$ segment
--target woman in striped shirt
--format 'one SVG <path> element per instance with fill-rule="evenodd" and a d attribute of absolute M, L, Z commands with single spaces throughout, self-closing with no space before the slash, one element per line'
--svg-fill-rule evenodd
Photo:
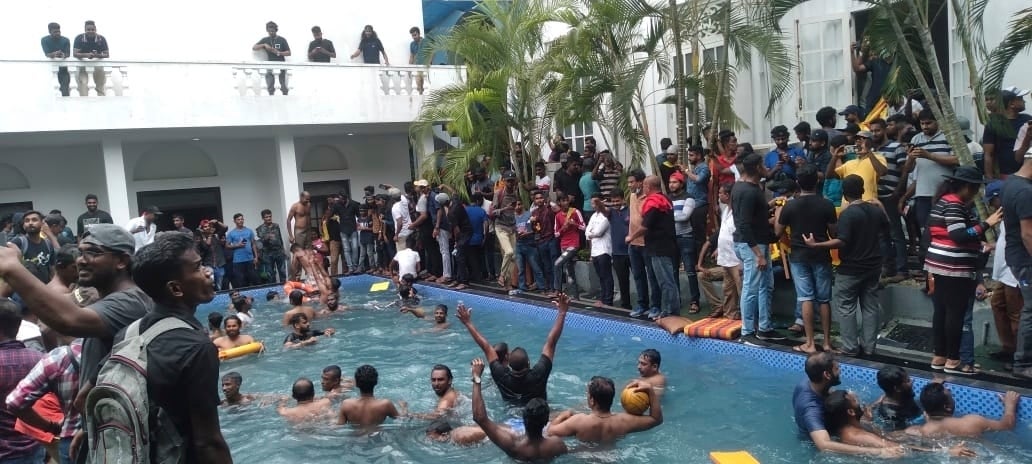
<path fill-rule="evenodd" d="M 928 232 L 930 239 L 924 269 L 935 276 L 936 282 L 934 294 L 933 336 L 934 354 L 931 367 L 955 374 L 970 375 L 975 373 L 974 366 L 963 366 L 959 354 L 963 322 L 969 301 L 975 291 L 980 268 L 985 264 L 982 244 L 986 230 L 997 225 L 1003 217 L 999 210 L 990 215 L 986 221 L 979 221 L 971 203 L 977 195 L 981 185 L 985 182 L 982 175 L 975 167 L 961 166 L 951 175 L 944 176 L 947 180 L 941 185 L 928 221 Z"/>

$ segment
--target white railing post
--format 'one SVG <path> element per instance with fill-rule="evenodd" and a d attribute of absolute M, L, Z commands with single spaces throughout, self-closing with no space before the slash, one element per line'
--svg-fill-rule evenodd
<path fill-rule="evenodd" d="M 108 95 L 108 90 L 114 90 L 114 84 L 112 81 L 112 66 L 105 66 L 101 68 L 101 72 L 104 77 L 104 82 L 101 86 L 100 90 L 98 90 L 98 96 L 101 90 L 103 90 L 104 95 Z M 115 91 L 115 95 L 120 95 L 120 92 Z"/>

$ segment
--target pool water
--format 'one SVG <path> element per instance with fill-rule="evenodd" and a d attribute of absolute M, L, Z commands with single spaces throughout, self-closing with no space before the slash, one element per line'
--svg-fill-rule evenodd
<path fill-rule="evenodd" d="M 744 357 L 691 348 L 637 336 L 634 331 L 592 330 L 570 320 L 589 317 L 571 313 L 558 347 L 548 389 L 553 410 L 572 408 L 586 411 L 586 384 L 594 374 L 612 378 L 618 388 L 637 376 L 636 363 L 640 351 L 655 347 L 663 355 L 662 368 L 668 379 L 663 401 L 664 423 L 652 430 L 628 436 L 609 449 L 589 449 L 561 458 L 556 462 L 592 462 L 709 463 L 708 452 L 747 450 L 762 463 L 837 463 L 868 462 L 860 458 L 821 454 L 797 437 L 790 401 L 793 388 L 803 372 L 771 368 Z M 279 324 L 285 303 L 256 304 L 254 325 L 244 331 L 267 343 L 267 353 L 223 362 L 220 372 L 236 371 L 243 375 L 242 393 L 287 396 L 294 380 L 303 376 L 313 380 L 318 391 L 322 367 L 337 363 L 349 378 L 360 364 L 371 364 L 379 370 L 378 397 L 407 401 L 410 412 L 432 412 L 437 402 L 429 382 L 431 367 L 438 362 L 452 367 L 455 387 L 466 399 L 460 403 L 454 423 L 471 424 L 469 360 L 483 355 L 453 313 L 461 294 L 421 287 L 429 319 L 421 320 L 393 309 L 374 309 L 372 305 L 390 302 L 393 292 L 368 293 L 370 279 L 344 280 L 341 302 L 353 308 L 313 322 L 313 328 L 335 327 L 337 335 L 296 351 L 281 348 L 288 331 Z M 274 402 L 221 409 L 221 426 L 237 463 L 461 463 L 513 462 L 489 442 L 469 449 L 425 438 L 426 421 L 405 419 L 387 423 L 378 434 L 362 435 L 347 427 L 334 425 L 335 417 L 293 426 L 277 415 Z M 554 318 L 554 310 L 514 311 L 515 302 L 466 295 L 466 303 L 474 308 L 473 322 L 492 344 L 506 340 L 512 348 L 523 345 L 535 360 Z M 972 462 L 1032 462 L 1032 432 L 1027 421 L 1019 424 L 1019 431 L 993 434 L 988 445 L 973 444 L 982 456 Z M 512 416 L 486 374 L 485 399 L 491 420 L 500 421 Z M 442 332 L 430 332 L 432 307 L 440 302 L 448 305 L 450 328 Z M 881 394 L 876 385 L 859 383 L 844 376 L 842 388 L 855 389 L 866 403 Z M 905 457 L 906 462 L 947 462 L 943 454 Z M 197 316 L 203 321 L 212 310 L 225 312 L 225 302 L 199 308 Z M 618 397 L 613 412 L 620 410 Z"/>

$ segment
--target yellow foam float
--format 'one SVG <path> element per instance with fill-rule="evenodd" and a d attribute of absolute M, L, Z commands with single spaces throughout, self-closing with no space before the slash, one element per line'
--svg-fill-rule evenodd
<path fill-rule="evenodd" d="M 714 452 L 710 452 L 710 458 L 713 464 L 759 464 L 759 461 L 754 458 L 751 454 L 746 451 L 722 452 L 712 451 Z"/>
<path fill-rule="evenodd" d="M 232 359 L 250 354 L 259 353 L 265 348 L 262 343 L 258 341 L 225 350 L 219 350 L 218 354 L 220 361 L 225 360 Z"/>

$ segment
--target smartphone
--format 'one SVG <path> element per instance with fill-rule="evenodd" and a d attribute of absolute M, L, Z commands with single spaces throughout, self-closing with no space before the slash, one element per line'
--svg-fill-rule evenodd
<path fill-rule="evenodd" d="M 857 152 L 857 146 L 855 145 L 846 145 L 845 148 L 845 154 L 854 154 L 854 156 Z"/>

